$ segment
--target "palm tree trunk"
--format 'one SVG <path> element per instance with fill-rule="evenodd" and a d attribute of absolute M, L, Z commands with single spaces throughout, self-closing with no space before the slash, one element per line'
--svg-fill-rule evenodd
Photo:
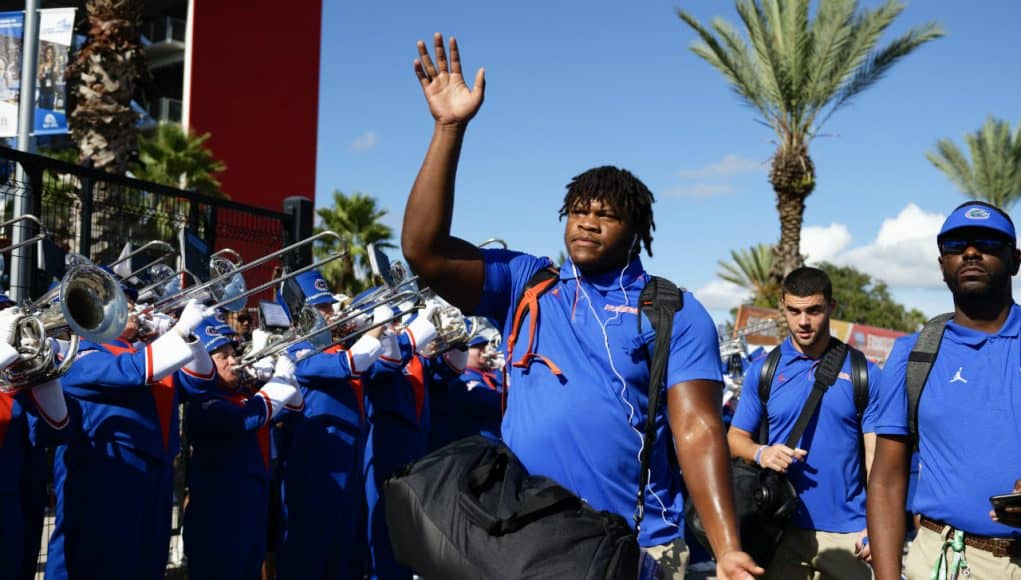
<path fill-rule="evenodd" d="M 777 191 L 777 201 L 776 205 L 779 216 L 781 234 L 779 242 L 774 250 L 775 258 L 771 277 L 779 283 L 791 271 L 803 265 L 803 258 L 800 252 L 800 234 L 805 206 L 804 198 L 795 194 Z"/>
<path fill-rule="evenodd" d="M 769 178 L 777 198 L 776 205 L 780 221 L 781 236 L 779 242 L 774 249 L 775 255 L 771 277 L 779 288 L 783 278 L 791 271 L 803 265 L 804 259 L 800 252 L 800 236 L 806 199 L 814 189 L 815 182 L 814 165 L 804 145 L 786 147 L 781 146 L 774 155 Z"/>
<path fill-rule="evenodd" d="M 139 34 L 143 4 L 143 0 L 88 0 L 86 4 L 89 23 L 89 40 L 68 68 L 69 95 L 72 106 L 69 121 L 72 137 L 78 145 L 81 163 L 91 160 L 94 167 L 122 175 L 126 171 L 130 155 L 137 147 L 136 114 L 130 106 L 137 82 L 147 75 Z"/>

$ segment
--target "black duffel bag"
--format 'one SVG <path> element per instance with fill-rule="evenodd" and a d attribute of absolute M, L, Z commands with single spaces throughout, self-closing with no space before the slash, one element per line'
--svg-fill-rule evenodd
<path fill-rule="evenodd" d="M 799 502 L 796 490 L 786 475 L 736 458 L 732 464 L 733 488 L 736 507 L 735 515 L 739 529 L 742 548 L 761 566 L 768 566 L 782 538 L 784 529 L 796 513 Z M 849 348 L 836 338 L 832 338 L 815 371 L 815 383 L 785 443 L 789 448 L 795 448 L 828 388 L 836 382 Z M 767 402 L 772 380 L 780 357 L 780 347 L 776 347 L 763 363 L 759 376 L 762 417 L 758 441 L 769 442 Z M 709 545 L 703 525 L 689 496 L 685 504 L 686 520 L 698 541 L 708 549 Z M 862 363 L 856 363 L 852 356 L 852 368 Z"/>
<path fill-rule="evenodd" d="M 451 443 L 397 473 L 385 482 L 386 512 L 392 546 L 397 559 L 427 579 L 492 579 L 561 578 L 603 580 L 634 579 L 638 572 L 639 548 L 634 534 L 622 516 L 596 510 L 548 477 L 530 476 L 507 446 L 478 435 Z M 458 493 L 450 493 L 451 482 L 457 482 Z"/>

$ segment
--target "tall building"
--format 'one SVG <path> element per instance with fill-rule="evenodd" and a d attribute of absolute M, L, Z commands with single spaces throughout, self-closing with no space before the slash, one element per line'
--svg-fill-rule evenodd
<path fill-rule="evenodd" d="M 319 62 L 322 0 L 294 0 L 284 3 L 266 0 L 145 0 L 142 33 L 152 82 L 136 97 L 139 105 L 156 121 L 177 121 L 195 132 L 212 134 L 207 145 L 228 168 L 219 176 L 224 191 L 235 201 L 281 212 L 283 199 L 292 195 L 314 198 L 318 100 Z M 40 0 L 41 8 L 78 7 L 78 31 L 85 34 L 85 0 Z M 24 10 L 24 1 L 0 0 L 0 10 Z"/>

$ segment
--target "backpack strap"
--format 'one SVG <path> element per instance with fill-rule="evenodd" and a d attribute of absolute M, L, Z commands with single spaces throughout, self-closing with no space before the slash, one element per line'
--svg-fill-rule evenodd
<path fill-rule="evenodd" d="M 847 354 L 847 345 L 838 339 L 831 337 L 827 349 L 815 370 L 815 383 L 790 434 L 784 444 L 791 448 L 796 448 L 799 441 L 826 391 L 835 383 Z"/>
<path fill-rule="evenodd" d="M 858 456 L 861 467 L 860 474 L 860 480 L 863 488 L 867 486 L 867 475 L 868 469 L 865 464 L 866 459 L 864 439 L 864 433 L 862 427 L 863 417 L 869 399 L 868 362 L 864 354 L 858 349 L 848 346 L 850 360 L 851 374 L 858 429 Z"/>
<path fill-rule="evenodd" d="M 946 324 L 953 318 L 953 313 L 946 313 L 937 316 L 928 321 L 923 327 L 913 348 L 909 355 L 906 372 L 905 384 L 908 396 L 908 433 L 916 448 L 918 444 L 918 408 L 921 395 L 938 353 Z"/>
<path fill-rule="evenodd" d="M 851 376 L 854 393 L 854 398 L 857 414 L 859 429 L 861 427 L 863 416 L 869 400 L 868 362 L 864 354 L 858 349 L 848 346 L 851 366 Z"/>
<path fill-rule="evenodd" d="M 650 476 L 648 466 L 650 453 L 655 439 L 656 423 L 655 417 L 659 407 L 660 395 L 664 387 L 675 313 L 683 308 L 683 293 L 677 286 L 667 279 L 652 275 L 643 289 L 639 301 L 641 311 L 648 318 L 655 333 L 655 338 L 650 360 L 650 374 L 648 390 L 648 409 L 641 453 L 639 481 L 634 518 L 636 537 L 640 532 L 641 522 L 644 515 L 645 490 Z M 642 333 L 642 316 L 638 315 L 638 332 Z"/>
<path fill-rule="evenodd" d="M 507 357 L 511 358 L 520 333 L 522 321 L 526 313 L 530 315 L 528 341 L 526 351 L 518 361 L 509 363 L 514 366 L 527 367 L 532 358 L 539 358 L 543 360 L 555 375 L 562 375 L 560 369 L 547 358 L 532 352 L 539 315 L 538 299 L 559 280 L 559 270 L 553 266 L 536 271 L 526 283 L 522 293 L 518 300 L 513 316 L 511 330 L 505 340 Z M 503 371 L 503 383 L 504 387 L 501 397 L 501 414 L 505 411 L 510 382 L 509 370 L 505 364 Z"/>
<path fill-rule="evenodd" d="M 768 416 L 767 409 L 768 399 L 770 395 L 772 384 L 781 356 L 781 346 L 777 345 L 767 356 L 760 370 L 758 388 L 758 394 L 762 410 L 762 418 L 759 431 L 758 443 L 768 446 L 769 434 Z"/>

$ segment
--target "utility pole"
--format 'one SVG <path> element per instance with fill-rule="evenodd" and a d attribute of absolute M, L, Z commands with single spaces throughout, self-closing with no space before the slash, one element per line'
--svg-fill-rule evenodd
<path fill-rule="evenodd" d="M 21 74 L 19 84 L 19 107 L 17 148 L 22 151 L 33 152 L 34 146 L 31 135 L 34 125 L 34 121 L 38 42 L 39 36 L 39 0 L 26 0 L 24 23 Z M 30 279 L 33 265 L 30 261 L 35 248 L 27 246 L 12 250 L 10 286 L 10 297 L 16 302 L 29 298 Z M 31 181 L 19 162 L 16 166 L 15 180 L 19 187 L 14 200 L 14 216 L 17 217 L 37 211 L 33 206 L 36 193 L 31 190 Z M 24 222 L 13 225 L 12 243 L 17 244 L 27 238 Z"/>

